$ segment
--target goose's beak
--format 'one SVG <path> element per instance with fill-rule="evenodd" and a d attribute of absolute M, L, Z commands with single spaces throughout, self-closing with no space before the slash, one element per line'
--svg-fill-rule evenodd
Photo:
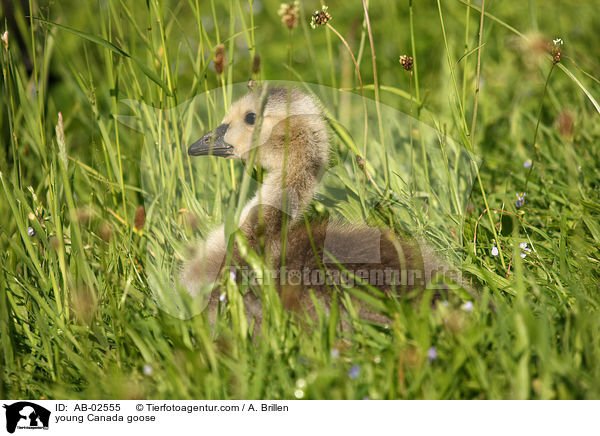
<path fill-rule="evenodd" d="M 214 130 L 208 133 L 191 145 L 188 149 L 188 154 L 191 156 L 196 156 L 211 155 L 221 157 L 230 157 L 234 156 L 234 147 L 226 142 L 225 142 L 224 138 L 230 124 L 222 124 Z"/>

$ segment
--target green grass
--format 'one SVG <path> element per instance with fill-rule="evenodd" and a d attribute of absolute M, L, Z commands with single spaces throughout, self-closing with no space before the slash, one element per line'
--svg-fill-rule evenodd
<path fill-rule="evenodd" d="M 0 165 L 0 398 L 310 398 L 319 399 L 600 398 L 600 198 L 600 114 L 598 109 L 600 58 L 595 2 L 486 2 L 480 52 L 480 4 L 468 8 L 468 2 L 368 2 L 377 67 L 375 79 L 362 3 L 330 2 L 331 24 L 346 39 L 358 63 L 368 103 L 369 128 L 367 160 L 374 183 L 396 202 L 378 210 L 379 193 L 356 166 L 355 153 L 363 154 L 362 105 L 358 79 L 346 48 L 329 28 L 310 29 L 308 18 L 318 1 L 302 1 L 300 26 L 290 32 L 281 22 L 276 1 L 129 2 L 118 0 L 93 3 L 84 9 L 69 2 L 31 2 L 32 13 L 15 4 L 7 51 L 1 44 Z M 241 308 L 240 288 L 227 281 L 228 306 L 213 328 L 186 295 L 171 292 L 169 278 L 186 243 L 203 237 L 212 224 L 229 221 L 253 187 L 241 164 L 210 159 L 194 163 L 177 151 L 216 124 L 250 77 L 259 80 L 292 80 L 298 87 L 319 91 L 334 130 L 335 165 L 329 172 L 333 198 L 323 189 L 311 208 L 312 215 L 326 212 L 382 224 L 423 237 L 448 258 L 462 259 L 463 271 L 479 294 L 472 311 L 465 311 L 458 302 L 436 306 L 406 298 L 372 302 L 392 320 L 387 326 L 375 326 L 355 318 L 348 294 L 338 296 L 350 313 L 351 332 L 339 331 L 339 317 L 321 315 L 309 327 L 286 314 L 271 286 L 256 288 L 266 303 L 261 335 L 251 338 Z M 540 53 L 540 36 L 565 40 L 565 55 L 555 67 L 548 53 Z M 224 43 L 228 63 L 220 76 L 210 62 L 217 44 Z M 416 65 L 412 76 L 401 68 L 399 55 L 414 55 Z M 516 193 L 527 192 L 525 205 L 515 208 Z M 260 72 L 251 72 L 254 54 L 261 55 Z M 522 241 L 536 250 L 520 258 Z M 437 349 L 437 360 L 428 361 L 429 348 Z M 263 269 L 261 258 L 251 258 L 253 267 Z M 472 151 L 475 166 L 463 157 Z M 143 227 L 139 206 L 146 206 Z M 531 172 L 522 163 L 533 160 Z M 495 243 L 501 255 L 490 254 Z M 57 127 L 60 111 L 65 125 Z M 9 12 L 1 9 L 2 24 Z"/>

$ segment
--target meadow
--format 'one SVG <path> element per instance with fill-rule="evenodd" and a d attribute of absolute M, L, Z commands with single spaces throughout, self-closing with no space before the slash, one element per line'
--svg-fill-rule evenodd
<path fill-rule="evenodd" d="M 600 99 L 597 1 L 516 2 L 453 0 L 327 2 L 330 22 L 311 27 L 311 15 L 323 4 L 306 0 L 289 9 L 272 0 L 100 1 L 87 3 L 31 1 L 1 2 L 0 179 L 0 398 L 137 399 L 600 399 Z M 184 148 L 217 125 L 232 102 L 244 93 L 249 78 L 258 83 L 278 80 L 317 95 L 327 112 L 333 144 L 332 166 L 307 215 L 330 214 L 425 238 L 440 255 L 458 266 L 472 291 L 432 304 L 431 297 L 367 295 L 355 289 L 351 294 L 391 320 L 382 326 L 360 319 L 347 293 L 335 291 L 347 313 L 318 311 L 317 318 L 300 320 L 285 310 L 273 285 L 253 287 L 264 303 L 264 320 L 257 335 L 248 327 L 240 295 L 247 290 L 225 277 L 223 311 L 214 327 L 198 305 L 181 289 L 173 289 L 172 278 L 186 246 L 203 237 L 214 224 L 229 222 L 262 177 L 260 169 L 212 158 L 192 163 Z M 264 260 L 250 254 L 253 269 L 265 270 Z M 351 329 L 339 328 L 345 315 Z"/>

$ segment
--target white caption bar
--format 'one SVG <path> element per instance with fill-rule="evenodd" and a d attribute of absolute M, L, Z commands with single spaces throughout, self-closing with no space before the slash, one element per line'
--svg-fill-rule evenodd
<path fill-rule="evenodd" d="M 95 401 L 0 400 L 6 413 L 0 413 L 0 434 L 31 435 L 117 435 L 133 432 L 148 435 L 185 431 L 200 434 L 287 435 L 368 435 L 381 431 L 410 435 L 484 435 L 529 434 L 559 435 L 598 432 L 596 413 L 600 404 L 596 401 L 575 402 L 525 401 L 261 401 L 173 401 L 165 400 Z"/>

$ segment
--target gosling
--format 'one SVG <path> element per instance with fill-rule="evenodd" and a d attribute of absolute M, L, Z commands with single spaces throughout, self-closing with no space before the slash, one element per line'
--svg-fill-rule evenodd
<path fill-rule="evenodd" d="M 262 93 L 255 89 L 234 103 L 220 125 L 190 146 L 187 153 L 192 156 L 215 156 L 253 161 L 266 170 L 267 175 L 261 187 L 241 212 L 238 225 L 248 241 L 248 246 L 262 255 L 279 272 L 295 272 L 296 276 L 283 280 L 283 274 L 276 280 L 283 306 L 290 311 L 306 312 L 315 318 L 316 312 L 310 293 L 311 289 L 329 311 L 335 285 L 354 283 L 357 288 L 363 281 L 389 295 L 425 288 L 438 270 L 446 268 L 422 243 L 393 235 L 392 231 L 333 222 L 313 222 L 305 225 L 304 213 L 313 198 L 320 179 L 329 164 L 330 140 L 326 121 L 319 105 L 314 99 L 298 89 L 262 88 Z M 224 226 L 220 226 L 199 246 L 194 257 L 183 265 L 180 281 L 193 296 L 217 280 L 224 269 L 227 250 Z M 247 314 L 260 324 L 262 315 L 259 298 L 249 291 L 244 296 Z M 209 319 L 213 324 L 217 314 L 220 290 L 214 287 L 208 300 Z M 359 317 L 375 322 L 384 322 L 388 319 L 359 304 Z M 232 260 L 239 265 L 247 265 L 237 244 L 233 244 Z"/>

